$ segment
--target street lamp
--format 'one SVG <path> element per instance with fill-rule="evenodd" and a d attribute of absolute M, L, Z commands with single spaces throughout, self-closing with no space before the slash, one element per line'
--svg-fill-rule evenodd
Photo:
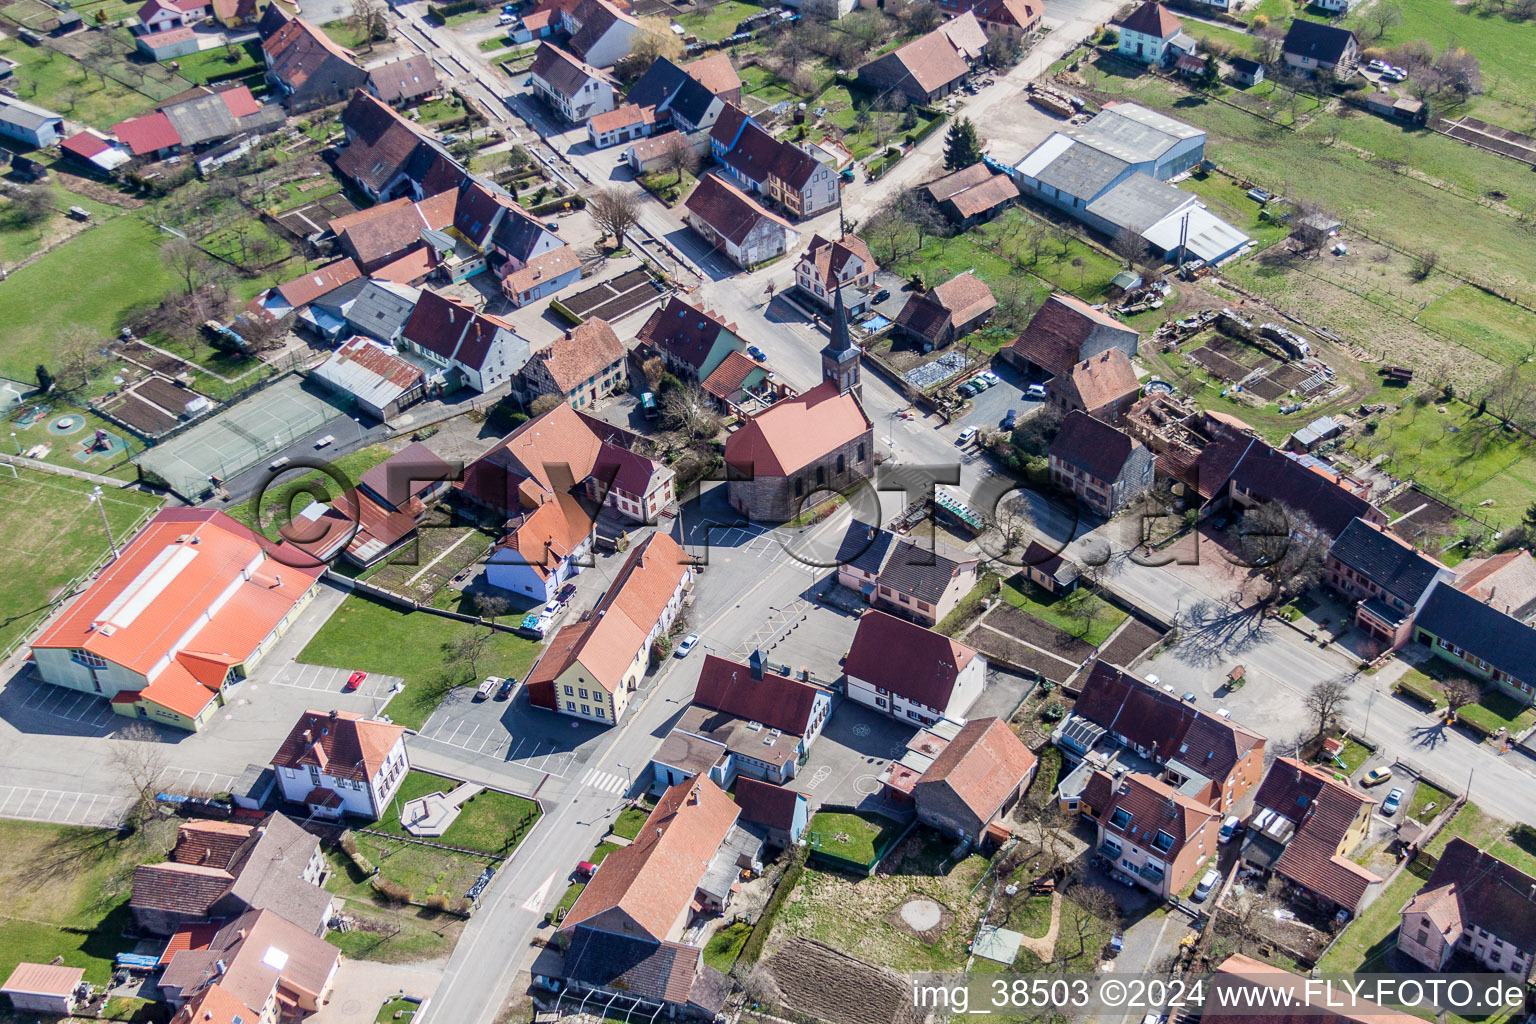
<path fill-rule="evenodd" d="M 1377 691 L 1372 688 L 1368 701 L 1367 714 L 1361 738 L 1368 741 L 1368 736 L 1371 711 Z"/>
<path fill-rule="evenodd" d="M 17 454 L 20 455 L 22 451 L 16 432 L 14 431 L 9 433 L 16 450 Z"/>
<path fill-rule="evenodd" d="M 97 484 L 88 496 L 88 500 L 95 505 L 100 513 L 104 528 L 107 534 L 114 559 L 119 556 L 108 518 L 106 514 L 103 501 L 104 495 L 101 487 Z"/>
<path fill-rule="evenodd" d="M 625 792 L 626 798 L 633 785 L 633 781 L 630 767 L 626 764 L 616 762 L 616 765 L 626 771 L 626 788 Z"/>

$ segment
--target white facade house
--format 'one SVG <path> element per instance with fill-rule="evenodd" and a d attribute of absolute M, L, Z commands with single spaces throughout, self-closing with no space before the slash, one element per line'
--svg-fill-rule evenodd
<path fill-rule="evenodd" d="M 432 291 L 424 291 L 402 332 L 401 345 L 443 371 L 456 371 L 471 389 L 483 393 L 511 380 L 526 363 L 530 354 L 530 343 L 515 331 L 510 323 L 498 317 L 483 313 L 460 301 Z"/>
<path fill-rule="evenodd" d="M 930 725 L 942 718 L 963 723 L 965 714 L 984 690 L 987 662 L 977 651 L 934 631 L 877 610 L 865 611 L 844 664 L 847 698 L 913 725 Z"/>
<path fill-rule="evenodd" d="M 309 710 L 302 715 L 271 761 L 284 801 L 305 806 L 312 815 L 334 819 L 349 815 L 377 821 L 409 771 L 404 727 L 368 720 L 349 712 Z"/>
<path fill-rule="evenodd" d="M 584 124 L 594 116 L 613 111 L 615 107 L 615 93 L 611 79 L 596 68 L 584 63 L 552 44 L 545 42 L 540 45 L 530 72 L 533 88 L 566 120 L 575 124 Z"/>

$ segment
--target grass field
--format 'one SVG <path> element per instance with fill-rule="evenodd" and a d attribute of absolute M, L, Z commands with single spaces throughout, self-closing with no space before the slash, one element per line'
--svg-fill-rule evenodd
<path fill-rule="evenodd" d="M 159 829 L 120 840 L 115 832 L 0 819 L 0 844 L 8 851 L 0 872 L 8 897 L 0 917 L 0 971 L 7 976 L 21 960 L 44 963 L 61 956 L 65 965 L 85 968 L 85 980 L 100 986 L 108 982 L 115 953 L 132 949 L 133 943 L 122 935 L 132 921 L 128 905 L 132 871 L 137 864 L 162 861 L 168 841 Z"/>
<path fill-rule="evenodd" d="M 1475 510 L 1479 516 L 1503 528 L 1516 524 L 1536 495 L 1536 446 L 1521 435 L 1506 433 L 1492 416 L 1476 416 L 1476 408 L 1459 402 L 1419 407 L 1409 403 L 1396 413 L 1382 418 L 1374 434 L 1358 436 L 1352 444 L 1362 454 L 1387 456 L 1389 470 L 1428 485 L 1469 508 L 1492 502 Z"/>
<path fill-rule="evenodd" d="M 718 41 L 734 34 L 736 25 L 746 18 L 766 10 L 763 6 L 741 2 L 741 0 L 727 0 L 705 10 L 682 15 L 675 19 L 687 32 L 709 41 Z"/>
<path fill-rule="evenodd" d="M 1094 646 L 1102 644 L 1127 616 L 1127 612 L 1095 595 L 1089 595 L 1085 600 L 1095 608 L 1095 617 L 1090 628 L 1084 630 L 1084 616 L 1071 612 L 1069 603 L 1065 598 L 1049 594 L 1019 573 L 1002 584 L 1002 596 L 1012 605 Z"/>
<path fill-rule="evenodd" d="M 1406 816 L 1425 824 L 1448 807 L 1454 798 L 1449 794 L 1422 780 L 1417 783 L 1406 811 Z"/>
<path fill-rule="evenodd" d="M 0 206 L 0 264 L 13 265 L 60 237 L 72 222 L 64 221 L 62 213 L 56 212 L 38 223 L 28 226 L 18 223 L 12 214 L 12 207 L 7 203 Z M 96 226 L 105 221 L 121 215 L 123 211 L 66 189 L 56 179 L 43 183 L 55 211 L 64 210 L 71 206 L 79 206 L 91 212 Z"/>
<path fill-rule="evenodd" d="M 628 807 L 623 810 L 612 824 L 611 831 L 616 835 L 632 840 L 636 837 L 650 814 L 642 807 Z"/>
<path fill-rule="evenodd" d="M 420 1002 L 403 999 L 394 999 L 384 1003 L 376 1016 L 376 1024 L 388 1024 L 396 1019 L 396 1013 L 400 1015 L 398 1019 L 406 1024 L 413 1020 L 414 1015 L 420 1008 Z"/>
<path fill-rule="evenodd" d="M 154 99 L 111 78 L 103 78 L 87 71 L 81 63 L 58 51 L 46 46 L 30 47 L 11 36 L 0 40 L 0 55 L 22 63 L 14 74 L 14 86 L 19 98 L 59 112 L 70 118 L 104 130 L 121 121 L 136 116 L 154 105 Z"/>
<path fill-rule="evenodd" d="M 496 856 L 508 857 L 538 819 L 540 811 L 534 802 L 499 791 L 483 790 L 461 806 L 460 813 L 440 839 L 444 844 L 477 850 Z M 375 829 L 398 835 L 407 835 L 400 821 L 401 810 L 409 801 L 434 792 L 449 793 L 460 783 L 456 780 L 422 771 L 411 770 L 403 781 L 385 818 L 373 824 Z"/>
<path fill-rule="evenodd" d="M 807 833 L 816 833 L 820 851 L 861 864 L 867 864 L 875 859 L 876 851 L 901 827 L 889 819 L 876 815 L 821 811 L 812 817 L 807 827 Z"/>
<path fill-rule="evenodd" d="M 1399 923 L 1399 911 L 1427 880 L 1429 873 L 1423 866 L 1409 865 L 1346 930 L 1317 965 L 1321 972 L 1346 974 L 1362 971 L 1378 970 L 1381 959 L 1392 944 L 1392 937 Z"/>
<path fill-rule="evenodd" d="M 279 529 L 305 508 L 310 500 L 326 502 L 336 499 L 339 482 L 327 474 L 314 471 L 282 480 L 280 484 L 269 489 L 260 496 L 259 517 L 255 498 L 225 510 L 232 518 L 274 540 L 279 539 Z M 340 457 L 330 464 L 332 469 L 355 486 L 363 474 L 393 454 L 384 444 L 375 444 Z"/>
<path fill-rule="evenodd" d="M 152 227 L 135 217 L 124 215 L 85 232 L 43 258 L 11 275 L 0 293 L 0 324 L 7 325 L 0 333 L 0 375 L 21 380 L 34 380 L 35 365 L 52 361 L 56 339 L 71 327 L 79 326 L 103 336 L 115 334 L 124 314 L 134 307 L 159 300 L 174 284 L 171 274 L 159 261 L 159 235 Z M 49 302 L 38 302 L 38 296 L 50 296 Z"/>
<path fill-rule="evenodd" d="M 405 680 L 404 690 L 389 703 L 387 712 L 397 724 L 418 730 L 453 686 L 471 682 L 466 669 L 451 674 L 441 646 L 477 627 L 423 612 L 406 612 L 389 605 L 355 595 L 348 598 L 299 655 L 299 662 L 399 675 Z M 539 648 L 535 643 L 510 633 L 495 632 L 477 666 L 480 676 L 493 674 L 520 679 L 532 664 Z M 381 637 L 389 638 L 388 645 L 379 643 Z"/>
<path fill-rule="evenodd" d="M 1536 875 L 1536 856 L 1510 840 L 1510 823 L 1487 814 L 1474 804 L 1468 802 L 1435 838 L 1427 848 L 1428 852 L 1437 855 L 1444 850 L 1452 838 L 1458 837 L 1503 860 L 1525 873 Z"/>
<path fill-rule="evenodd" d="M 20 429 L 14 421 L 5 424 L 0 434 L 16 433 L 15 440 L 25 452 L 39 444 L 49 444 L 49 452 L 41 461 L 73 469 L 80 469 L 127 481 L 137 480 L 137 469 L 131 464 L 116 465 L 130 456 L 143 452 L 144 444 L 132 434 L 92 413 L 60 400 L 49 402 L 51 413 L 30 428 Z M 97 454 L 85 463 L 74 457 L 83 442 L 94 438 L 94 431 L 99 428 L 106 430 L 127 443 L 127 452 Z M 62 436 L 51 434 L 47 426 L 61 415 L 84 417 L 84 427 L 74 433 Z M 8 435 L 3 441 L 15 451 Z"/>
<path fill-rule="evenodd" d="M 108 540 L 97 508 L 86 498 L 93 485 L 85 481 L 22 469 L 14 479 L 7 471 L 0 471 L 0 538 L 4 539 L 7 555 L 0 568 L 0 651 L 27 633 L 60 595 L 59 589 L 109 553 Z M 126 540 L 129 529 L 148 511 L 159 506 L 160 498 L 144 493 L 104 488 L 104 508 L 119 544 Z"/>
<path fill-rule="evenodd" d="M 711 937 L 705 947 L 703 957 L 706 964 L 724 973 L 729 971 L 734 964 L 753 929 L 751 925 L 738 921 L 719 928 Z"/>
<path fill-rule="evenodd" d="M 330 931 L 325 938 L 349 957 L 391 963 L 412 963 L 447 956 L 453 949 L 463 928 L 463 920 L 453 915 L 416 907 L 396 908 L 379 907 L 354 898 L 346 903 L 346 914 L 364 926 L 352 931 Z"/>
<path fill-rule="evenodd" d="M 204 84 L 212 78 L 219 78 L 223 81 L 241 72 L 249 72 L 254 76 L 259 76 L 259 70 L 265 65 L 259 41 L 254 40 L 234 47 L 232 60 L 230 51 L 224 47 L 218 47 L 179 57 L 179 75 L 195 85 Z"/>

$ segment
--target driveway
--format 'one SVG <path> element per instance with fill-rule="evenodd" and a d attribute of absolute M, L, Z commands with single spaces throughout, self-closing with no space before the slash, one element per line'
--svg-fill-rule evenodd
<path fill-rule="evenodd" d="M 331 999 L 308 1019 L 313 1024 L 372 1024 L 384 1003 L 404 995 L 426 1001 L 434 993 L 441 979 L 441 971 L 433 968 L 387 964 L 344 958 L 338 968 Z"/>
<path fill-rule="evenodd" d="M 999 361 L 995 361 L 989 370 L 1000 378 L 1002 383 L 994 385 L 971 398 L 971 406 L 964 416 L 950 426 L 954 434 L 967 427 L 994 429 L 999 428 L 1007 413 L 1013 409 L 1019 419 L 1032 415 L 1045 405 L 1043 401 L 1026 397 L 1025 389 L 1029 384 L 1040 382 Z"/>

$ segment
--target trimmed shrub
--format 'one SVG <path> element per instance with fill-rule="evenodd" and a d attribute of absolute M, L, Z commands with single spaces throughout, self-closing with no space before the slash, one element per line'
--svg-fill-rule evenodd
<path fill-rule="evenodd" d="M 450 903 L 448 896 L 444 894 L 439 893 L 429 896 L 424 904 L 430 909 L 438 911 L 447 911 Z"/>
<path fill-rule="evenodd" d="M 1396 691 L 1413 701 L 1431 709 L 1442 706 L 1444 702 L 1438 689 L 1431 684 L 1427 685 L 1418 681 L 1405 677 L 1396 683 Z"/>
<path fill-rule="evenodd" d="M 374 890 L 387 900 L 393 903 L 405 905 L 412 902 L 412 892 L 401 884 L 376 875 L 371 880 L 370 884 Z"/>
<path fill-rule="evenodd" d="M 737 961 L 749 964 L 756 963 L 761 955 L 769 933 L 776 917 L 794 889 L 804 869 L 804 861 L 797 857 L 785 871 L 741 951 Z"/>
<path fill-rule="evenodd" d="M 359 852 L 354 852 L 349 855 L 349 858 L 358 871 L 365 876 L 371 876 L 375 875 L 378 869 L 366 856 Z"/>
<path fill-rule="evenodd" d="M 340 839 L 339 844 L 344 852 L 351 856 L 356 855 L 358 851 L 358 846 L 354 836 L 350 831 L 343 833 Z"/>

